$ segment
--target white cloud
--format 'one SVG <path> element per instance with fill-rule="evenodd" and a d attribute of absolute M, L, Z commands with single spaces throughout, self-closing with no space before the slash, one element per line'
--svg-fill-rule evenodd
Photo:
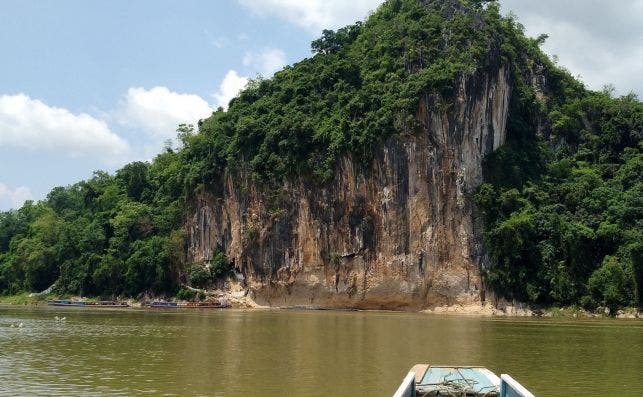
<path fill-rule="evenodd" d="M 265 48 L 258 52 L 247 51 L 242 61 L 244 66 L 255 72 L 267 77 L 271 76 L 286 64 L 286 55 L 282 50 L 273 48 Z M 230 101 L 235 97 L 245 88 L 249 81 L 248 77 L 240 75 L 237 71 L 231 69 L 226 74 L 216 91 L 211 95 L 215 98 L 217 106 L 227 109 Z"/>
<path fill-rule="evenodd" d="M 248 78 L 241 76 L 234 70 L 229 70 L 220 85 L 217 91 L 213 95 L 217 102 L 217 105 L 227 109 L 230 100 L 238 95 L 241 90 L 248 84 Z"/>
<path fill-rule="evenodd" d="M 592 89 L 598 90 L 607 84 L 614 84 L 618 93 L 625 94 L 631 90 L 643 96 L 643 0 L 620 0 L 616 2 L 601 0 L 541 0 L 537 2 L 518 0 L 505 0 L 501 3 L 505 11 L 513 11 L 524 26 L 527 34 L 534 37 L 542 33 L 548 33 L 549 37 L 542 49 L 549 54 L 558 56 L 559 64 L 567 68 L 574 75 L 580 75 L 583 81 Z"/>
<path fill-rule="evenodd" d="M 367 16 L 368 12 L 376 9 L 384 1 L 380 0 L 308 0 L 304 1 L 300 0 L 238 0 L 239 3 L 248 8 L 253 12 L 260 15 L 274 15 L 304 28 L 313 33 L 318 33 L 325 29 L 334 29 L 351 24 L 358 20 L 362 20 Z"/>
<path fill-rule="evenodd" d="M 117 119 L 124 124 L 140 128 L 153 137 L 165 139 L 176 137 L 176 129 L 181 122 L 195 124 L 200 120 L 211 115 L 212 109 L 208 103 L 198 95 L 175 93 L 164 87 L 154 87 L 148 90 L 140 87 L 133 87 L 128 89 L 124 99 L 120 104 L 120 108 L 117 112 Z"/>
<path fill-rule="evenodd" d="M 3 183 L 0 183 L 0 209 L 15 208 L 19 208 L 23 205 L 25 201 L 33 199 L 30 189 L 24 186 L 17 187 L 16 189 L 11 189 Z"/>
<path fill-rule="evenodd" d="M 122 158 L 128 154 L 130 150 L 128 143 L 116 134 L 111 131 L 105 121 L 97 119 L 85 113 L 73 114 L 67 109 L 49 106 L 41 101 L 31 98 L 24 94 L 0 95 L 0 146 L 25 148 L 33 150 L 52 151 L 60 151 L 74 156 L 87 155 L 97 156 L 104 160 L 113 161 Z"/>
<path fill-rule="evenodd" d="M 218 35 L 220 36 L 215 36 L 207 29 L 203 29 L 203 32 L 207 39 L 212 45 L 214 47 L 218 49 L 222 49 L 229 46 L 231 44 L 231 40 L 226 36 Z"/>
<path fill-rule="evenodd" d="M 250 68 L 254 71 L 266 77 L 270 77 L 277 71 L 281 69 L 286 63 L 286 55 L 282 50 L 273 48 L 266 48 L 258 52 L 247 52 L 243 59 L 243 65 Z"/>

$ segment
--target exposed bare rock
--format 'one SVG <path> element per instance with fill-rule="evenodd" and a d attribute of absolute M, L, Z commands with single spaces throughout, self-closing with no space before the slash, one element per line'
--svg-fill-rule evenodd
<path fill-rule="evenodd" d="M 254 185 L 243 172 L 226 172 L 222 196 L 202 194 L 195 198 L 195 211 L 186 223 L 190 262 L 208 262 L 220 246 L 243 276 L 250 295 L 257 303 L 275 306 L 313 305 L 336 307 L 391 309 L 417 309 L 456 304 L 463 305 L 480 302 L 484 288 L 480 275 L 483 255 L 479 234 L 474 230 L 472 194 L 482 181 L 482 158 L 504 143 L 510 95 L 509 71 L 499 66 L 492 74 L 478 74 L 461 79 L 456 97 L 449 110 L 432 102 L 428 96 L 421 100 L 417 116 L 421 126 L 421 133 L 398 134 L 383 143 L 371 163 L 365 166 L 346 156 L 337 166 L 334 180 L 320 188 L 304 178 L 284 183 L 277 191 Z"/>

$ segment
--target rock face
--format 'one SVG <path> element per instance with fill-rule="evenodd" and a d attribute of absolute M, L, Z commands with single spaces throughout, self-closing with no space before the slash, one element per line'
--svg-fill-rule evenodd
<path fill-rule="evenodd" d="M 483 255 L 480 237 L 474 226 L 472 194 L 482 181 L 482 159 L 504 143 L 510 96 L 509 72 L 499 65 L 490 73 L 481 73 L 461 79 L 455 100 L 448 112 L 441 110 L 427 96 L 421 100 L 417 116 L 422 130 L 418 133 L 396 135 L 383 143 L 368 166 L 361 165 L 348 156 L 342 159 L 331 182 L 321 189 L 303 179 L 284 183 L 279 191 L 263 189 L 248 182 L 243 172 L 226 172 L 221 195 L 200 194 L 195 198 L 194 213 L 186 223 L 188 238 L 188 262 L 208 262 L 217 249 L 223 249 L 238 271 L 243 273 L 249 292 L 257 302 L 276 306 L 293 305 L 386 309 L 418 309 L 443 305 L 472 303 L 484 299 L 480 273 Z"/>

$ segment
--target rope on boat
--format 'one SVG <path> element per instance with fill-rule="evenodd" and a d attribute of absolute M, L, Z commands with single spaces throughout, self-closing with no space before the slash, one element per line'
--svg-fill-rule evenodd
<path fill-rule="evenodd" d="M 421 397 L 437 396 L 452 397 L 466 397 L 468 392 L 470 394 L 474 387 L 479 382 L 474 379 L 467 378 L 448 380 L 447 379 L 446 375 L 441 383 L 429 383 L 419 384 L 416 386 L 431 386 L 433 389 L 421 395 Z M 489 396 L 492 393 L 497 392 L 496 386 L 488 386 L 480 389 L 480 392 L 487 388 L 491 389 L 480 396 L 483 397 Z"/>

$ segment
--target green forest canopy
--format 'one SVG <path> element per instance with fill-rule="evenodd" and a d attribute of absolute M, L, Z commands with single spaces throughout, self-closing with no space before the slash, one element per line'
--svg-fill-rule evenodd
<path fill-rule="evenodd" d="M 349 153 L 363 162 L 369 161 L 377 145 L 392 135 L 416 131 L 419 99 L 425 94 L 439 98 L 436 105 L 448 112 L 456 83 L 460 78 L 488 71 L 499 63 L 511 66 L 513 87 L 507 143 L 485 160 L 485 182 L 474 197 L 485 223 L 485 241 L 491 264 L 485 275 L 488 285 L 502 296 L 542 305 L 625 306 L 640 305 L 643 284 L 642 245 L 642 155 L 643 105 L 634 95 L 614 99 L 609 92 L 591 92 L 550 60 L 538 49 L 546 37 L 527 38 L 513 16 L 502 17 L 496 2 L 456 0 L 388 0 L 368 20 L 334 31 L 327 30 L 311 44 L 313 56 L 277 72 L 271 79 L 253 79 L 225 111 L 220 108 L 194 130 L 191 126 L 179 126 L 180 149 L 168 147 L 151 162 L 133 162 L 112 175 L 97 171 L 91 179 L 66 187 L 53 188 L 45 200 L 0 214 L 0 294 L 43 290 L 55 282 L 58 293 L 97 295 L 175 294 L 180 283 L 206 284 L 222 274 L 220 265 L 206 275 L 201 268 L 185 264 L 183 224 L 193 192 L 205 189 L 217 195 L 224 169 L 247 169 L 255 182 L 269 187 L 299 175 L 313 175 L 314 183 L 322 184 L 332 179 L 338 156 Z M 529 79 L 537 65 L 547 84 L 546 96 L 538 96 Z"/>

